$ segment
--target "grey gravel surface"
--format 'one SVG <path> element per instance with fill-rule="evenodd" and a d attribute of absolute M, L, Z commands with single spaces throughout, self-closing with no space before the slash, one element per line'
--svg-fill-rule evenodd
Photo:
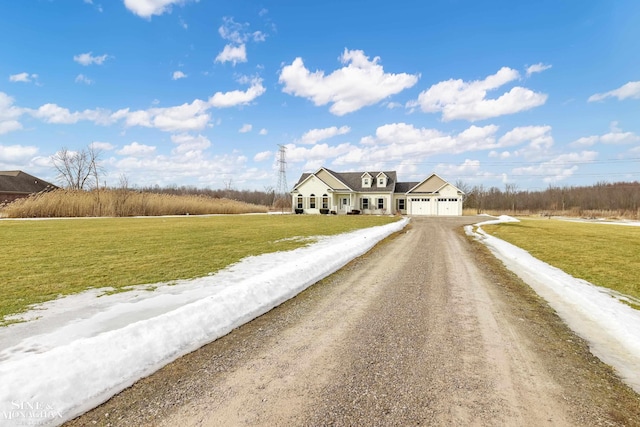
<path fill-rule="evenodd" d="M 477 222 L 477 218 L 415 218 L 406 230 L 390 238 L 363 257 L 284 304 L 226 336 L 182 358 L 137 383 L 99 407 L 68 423 L 72 426 L 99 425 L 128 426 L 291 426 L 522 425 L 640 425 L 640 397 L 619 381 L 614 372 L 591 355 L 586 344 L 569 331 L 553 311 L 525 285 L 498 263 L 480 244 L 471 241 L 460 232 L 463 224 Z"/>

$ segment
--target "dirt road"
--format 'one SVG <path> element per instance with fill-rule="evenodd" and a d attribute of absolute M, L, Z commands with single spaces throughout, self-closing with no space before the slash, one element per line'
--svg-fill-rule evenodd
<path fill-rule="evenodd" d="M 280 426 L 305 425 L 461 425 L 638 425 L 640 421 L 640 397 L 618 381 L 611 369 L 592 356 L 584 342 L 569 331 L 551 309 L 512 274 L 505 270 L 482 246 L 467 239 L 460 231 L 462 224 L 476 222 L 474 217 L 414 219 L 408 229 L 377 246 L 373 251 L 274 310 L 142 380 L 98 408 L 73 421 L 69 425 L 233 426 L 238 425 Z"/>

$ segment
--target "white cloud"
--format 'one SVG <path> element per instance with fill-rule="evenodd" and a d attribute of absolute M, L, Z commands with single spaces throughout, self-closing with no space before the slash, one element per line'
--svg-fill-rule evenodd
<path fill-rule="evenodd" d="M 25 163 L 29 161 L 32 157 L 36 155 L 38 151 L 38 148 L 33 146 L 13 145 L 7 146 L 0 144 L 0 165 L 5 165 Z"/>
<path fill-rule="evenodd" d="M 208 101 L 211 106 L 218 108 L 224 108 L 248 104 L 261 95 L 267 90 L 262 85 L 262 80 L 258 78 L 255 78 L 250 81 L 251 86 L 245 91 L 241 91 L 237 90 L 224 93 L 220 92 L 215 93 Z"/>
<path fill-rule="evenodd" d="M 243 124 L 243 125 L 239 130 L 238 132 L 241 133 L 247 133 L 251 131 L 252 129 L 252 125 L 250 124 Z"/>
<path fill-rule="evenodd" d="M 136 126 L 149 127 L 153 127 L 162 131 L 173 132 L 180 132 L 198 130 L 204 129 L 208 124 L 210 120 L 210 116 L 207 112 L 209 107 L 208 103 L 199 99 L 178 106 L 161 108 L 153 108 L 129 112 L 128 109 L 118 111 L 111 117 L 118 118 L 124 118 L 126 127 Z"/>
<path fill-rule="evenodd" d="M 94 141 L 89 145 L 93 148 L 97 150 L 104 151 L 110 151 L 114 149 L 115 148 L 113 144 L 106 142 Z"/>
<path fill-rule="evenodd" d="M 526 75 L 529 76 L 535 73 L 539 73 L 551 68 L 553 67 L 550 65 L 545 64 L 541 63 L 539 63 L 529 66 L 526 71 Z"/>
<path fill-rule="evenodd" d="M 526 144 L 521 153 L 525 155 L 531 153 L 543 154 L 548 147 L 554 143 L 550 133 L 552 127 L 546 126 L 516 127 L 498 138 L 498 126 L 494 125 L 478 126 L 473 125 L 457 133 L 445 133 L 436 129 L 420 128 L 404 123 L 394 123 L 381 126 L 376 129 L 375 135 L 362 137 L 359 146 L 352 146 L 348 152 L 334 160 L 334 164 L 343 166 L 352 164 L 356 167 L 361 168 L 363 164 L 372 165 L 398 161 L 408 174 L 412 170 L 408 163 L 415 163 L 436 155 L 451 155 L 477 151 L 490 151 L 490 155 L 495 156 L 500 148 Z"/>
<path fill-rule="evenodd" d="M 156 151 L 156 147 L 142 144 L 140 144 L 137 142 L 133 142 L 132 144 L 126 145 L 120 150 L 116 153 L 124 156 L 141 157 L 145 157 L 154 155 Z"/>
<path fill-rule="evenodd" d="M 223 51 L 219 53 L 215 59 L 215 62 L 222 62 L 220 63 L 228 62 L 232 62 L 234 66 L 239 62 L 247 62 L 246 49 L 245 44 L 238 45 L 240 46 L 226 45 L 223 50 Z"/>
<path fill-rule="evenodd" d="M 349 133 L 351 129 L 349 126 L 343 126 L 339 128 L 335 126 L 326 128 L 318 129 L 312 129 L 304 133 L 300 139 L 295 142 L 302 144 L 315 144 L 320 141 L 339 135 L 343 135 Z"/>
<path fill-rule="evenodd" d="M 266 91 L 260 78 L 240 78 L 240 83 L 249 83 L 250 87 L 245 91 L 216 92 L 208 101 L 196 99 L 192 102 L 170 107 L 155 107 L 144 110 L 132 110 L 128 107 L 113 112 L 103 109 L 87 109 L 83 111 L 73 111 L 52 103 L 45 104 L 36 109 L 18 108 L 13 105 L 13 98 L 0 91 L 0 134 L 22 129 L 22 125 L 17 120 L 22 114 L 26 113 L 47 123 L 54 124 L 74 124 L 80 121 L 89 121 L 99 125 L 109 125 L 123 120 L 125 127 L 131 127 L 138 126 L 158 129 L 167 132 L 184 132 L 201 130 L 208 126 L 212 126 L 211 117 L 207 111 L 213 107 L 226 108 L 248 104 Z"/>
<path fill-rule="evenodd" d="M 371 62 L 362 50 L 349 50 L 345 49 L 340 58 L 341 63 L 346 65 L 326 76 L 323 70 L 312 72 L 305 67 L 303 60 L 299 57 L 294 60 L 292 64 L 283 67 L 279 77 L 279 82 L 284 85 L 283 92 L 311 100 L 317 106 L 331 104 L 329 111 L 334 114 L 340 116 L 356 111 L 366 106 L 375 104 L 390 96 L 398 93 L 417 84 L 419 76 L 404 73 L 398 74 L 385 73 L 382 66 L 378 64 L 380 57 L 375 57 Z"/>
<path fill-rule="evenodd" d="M 241 63 L 247 62 L 246 42 L 250 41 L 257 42 L 265 42 L 267 35 L 260 31 L 249 31 L 249 23 L 236 23 L 232 17 L 223 17 L 223 24 L 219 27 L 218 32 L 222 39 L 230 41 L 216 57 L 214 61 L 219 63 L 231 62 L 235 65 L 240 62 Z"/>
<path fill-rule="evenodd" d="M 30 74 L 26 72 L 16 74 L 12 75 L 9 76 L 9 81 L 12 82 L 20 82 L 29 83 L 35 81 L 37 82 L 38 74 Z"/>
<path fill-rule="evenodd" d="M 294 144 L 286 144 L 286 150 L 287 161 L 294 162 L 306 162 L 305 169 L 313 169 L 318 167 L 325 163 L 327 159 L 345 155 L 353 151 L 354 147 L 348 143 L 341 144 L 337 146 L 331 146 L 325 143 L 321 144 L 317 144 L 309 148 L 305 147 L 297 146 Z"/>
<path fill-rule="evenodd" d="M 227 40 L 235 44 L 239 45 L 244 43 L 251 39 L 255 41 L 264 41 L 262 33 L 258 31 L 253 33 L 249 31 L 249 24 L 244 22 L 244 24 L 235 22 L 232 17 L 223 17 L 223 23 L 218 30 L 220 36 L 225 40 Z"/>
<path fill-rule="evenodd" d="M 571 153 L 559 155 L 549 160 L 536 165 L 517 168 L 512 170 L 512 175 L 538 176 L 542 177 L 543 181 L 547 183 L 551 183 L 563 180 L 572 176 L 579 168 L 578 164 L 583 163 L 588 163 L 593 161 L 597 158 L 598 153 L 594 151 L 583 151 L 579 153 Z"/>
<path fill-rule="evenodd" d="M 593 95 L 588 98 L 588 102 L 600 101 L 609 97 L 615 97 L 619 100 L 623 100 L 628 98 L 635 99 L 640 99 L 640 81 L 635 81 L 633 82 L 629 82 L 618 88 L 604 93 L 598 93 Z"/>
<path fill-rule="evenodd" d="M 265 128 L 263 128 L 259 131 L 259 135 L 266 135 L 268 134 L 268 130 Z"/>
<path fill-rule="evenodd" d="M 571 146 L 576 147 L 586 147 L 594 145 L 598 143 L 609 144 L 628 144 L 640 141 L 640 136 L 639 136 L 632 132 L 623 132 L 618 126 L 618 122 L 615 121 L 610 124 L 610 132 L 602 135 L 594 135 L 586 137 L 582 137 L 571 143 Z"/>
<path fill-rule="evenodd" d="M 74 124 L 80 121 L 91 121 L 97 124 L 105 125 L 113 123 L 114 120 L 110 117 L 110 113 L 106 110 L 99 109 L 91 110 L 89 109 L 82 111 L 71 112 L 70 110 L 51 103 L 48 103 L 43 105 L 36 110 L 30 109 L 28 111 L 32 116 L 52 124 Z"/>
<path fill-rule="evenodd" d="M 256 154 L 253 159 L 256 162 L 261 162 L 273 158 L 274 154 L 272 151 L 264 151 Z"/>
<path fill-rule="evenodd" d="M 22 129 L 22 125 L 18 120 L 24 112 L 24 110 L 13 105 L 14 99 L 3 92 L 0 92 L 0 135 L 21 129 Z"/>
<path fill-rule="evenodd" d="M 381 168 L 388 167 L 389 162 L 398 161 L 398 170 L 402 169 L 404 173 L 410 173 L 414 167 L 406 163 L 415 163 L 437 154 L 459 154 L 465 152 L 495 149 L 500 147 L 500 143 L 496 140 L 497 126 L 491 125 L 482 127 L 472 126 L 456 134 L 449 135 L 435 129 L 417 128 L 412 125 L 404 123 L 395 123 L 378 127 L 375 136 L 368 136 L 361 139 L 359 147 L 346 143 L 335 146 L 330 146 L 326 144 L 316 144 L 309 148 L 292 144 L 287 145 L 287 160 L 293 162 L 306 162 L 306 169 L 312 169 L 319 164 L 332 164 L 338 167 L 348 167 L 352 165 L 356 168 Z"/>
<path fill-rule="evenodd" d="M 124 0 L 124 4 L 126 8 L 135 14 L 143 18 L 149 18 L 154 15 L 161 15 L 165 13 L 170 13 L 172 5 L 184 5 L 188 0 Z"/>
<path fill-rule="evenodd" d="M 184 155 L 186 154 L 191 157 L 200 153 L 211 146 L 211 143 L 209 139 L 202 135 L 194 136 L 183 132 L 182 134 L 172 135 L 171 140 L 178 146 L 173 151 L 174 154 L 179 154 Z"/>
<path fill-rule="evenodd" d="M 78 55 L 73 56 L 74 61 L 84 66 L 87 66 L 93 64 L 101 65 L 108 59 L 108 55 L 106 54 L 98 56 L 93 56 L 91 51 L 87 53 L 83 53 Z"/>
<path fill-rule="evenodd" d="M 483 80 L 465 82 L 460 79 L 443 81 L 431 86 L 428 90 L 421 92 L 417 100 L 408 102 L 406 107 L 420 107 L 423 112 L 433 113 L 442 112 L 442 121 L 449 121 L 459 119 L 474 121 L 520 112 L 542 105 L 546 102 L 547 94 L 537 93 L 525 88 L 517 86 L 506 92 L 497 98 L 491 99 L 486 98 L 488 91 L 496 89 L 519 78 L 519 73 L 511 68 L 503 67 L 496 74 L 488 76 Z"/>
<path fill-rule="evenodd" d="M 78 74 L 80 75 L 76 76 L 75 81 L 77 83 L 82 83 L 84 84 L 89 85 L 93 84 L 93 80 L 89 79 L 89 78 L 82 74 Z"/>
<path fill-rule="evenodd" d="M 546 146 L 551 138 L 550 131 L 551 133 L 551 126 L 525 126 L 523 127 L 517 127 L 506 133 L 499 139 L 499 143 L 500 147 L 507 147 L 521 144 L 528 141 L 534 141 L 539 145 L 544 145 Z"/>
<path fill-rule="evenodd" d="M 176 80 L 188 77 L 187 76 L 187 75 L 181 71 L 174 71 L 172 75 L 172 79 L 175 80 Z"/>
<path fill-rule="evenodd" d="M 439 175 L 456 177 L 454 176 L 466 176 L 475 175 L 479 173 L 481 164 L 479 160 L 475 160 L 465 159 L 462 164 L 440 164 L 436 165 L 434 169 Z"/>

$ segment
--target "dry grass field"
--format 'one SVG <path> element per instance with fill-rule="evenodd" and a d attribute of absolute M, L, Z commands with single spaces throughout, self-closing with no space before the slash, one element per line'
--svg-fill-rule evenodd
<path fill-rule="evenodd" d="M 93 191 L 69 190 L 61 189 L 15 201 L 3 208 L 0 212 L 4 217 L 13 218 L 79 217 L 115 217 L 138 216 L 181 215 L 261 213 L 267 212 L 267 207 L 255 205 L 233 200 L 202 196 L 161 194 L 135 191 L 122 189 Z"/>

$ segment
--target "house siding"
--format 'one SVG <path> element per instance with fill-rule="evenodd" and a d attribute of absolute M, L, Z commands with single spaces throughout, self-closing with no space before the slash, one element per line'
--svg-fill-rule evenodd
<path fill-rule="evenodd" d="M 302 209 L 301 213 L 319 214 L 322 207 L 322 199 L 325 194 L 329 202 L 327 210 L 340 214 L 347 214 L 356 209 L 364 214 L 392 214 L 396 213 L 414 215 L 461 215 L 463 193 L 458 189 L 433 173 L 422 182 L 397 182 L 396 171 L 374 172 L 353 172 L 339 173 L 322 168 L 315 173 L 303 174 L 291 192 L 294 209 Z M 362 187 L 362 179 L 366 176 L 373 180 L 371 187 Z M 378 187 L 379 177 L 387 177 L 383 187 Z M 315 205 L 311 202 L 315 197 Z M 298 200 L 302 207 L 298 208 Z"/>

